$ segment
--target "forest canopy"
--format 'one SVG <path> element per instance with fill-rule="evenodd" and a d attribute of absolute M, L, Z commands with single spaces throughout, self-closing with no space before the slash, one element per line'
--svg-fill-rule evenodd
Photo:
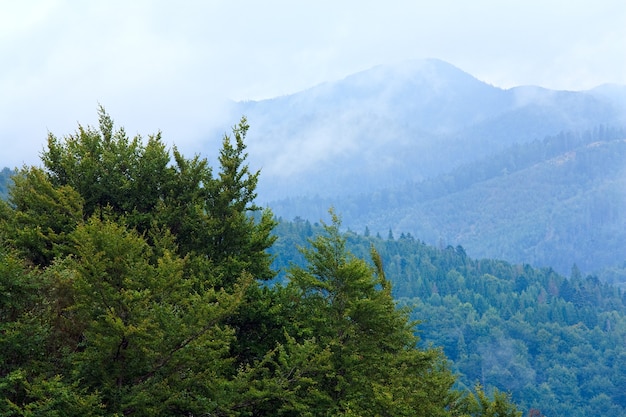
<path fill-rule="evenodd" d="M 370 263 L 349 253 L 337 214 L 301 253 L 307 263 L 290 269 L 285 284 L 267 285 L 275 276 L 268 251 L 275 243 L 275 221 L 271 211 L 255 205 L 258 175 L 248 168 L 245 140 L 249 127 L 244 117 L 223 139 L 215 172 L 201 156 L 186 158 L 175 147 L 168 151 L 160 135 L 129 138 L 100 107 L 98 127 L 80 126 L 75 133 L 59 138 L 50 133 L 40 166 L 24 167 L 15 174 L 6 200 L 0 203 L 0 416 L 64 415 L 69 416 L 157 415 L 282 416 L 520 416 L 508 396 L 497 391 L 488 397 L 479 386 L 473 393 L 454 389 L 455 379 L 440 348 L 420 346 L 407 310 L 397 309 L 377 252 L 372 250 Z"/>

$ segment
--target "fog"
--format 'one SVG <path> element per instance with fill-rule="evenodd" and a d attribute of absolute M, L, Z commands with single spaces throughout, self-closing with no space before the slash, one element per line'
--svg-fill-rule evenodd
<path fill-rule="evenodd" d="M 273 0 L 260 3 L 211 1 L 178 3 L 151 1 L 90 3 L 73 0 L 40 0 L 25 2 L 1 2 L 0 7 L 0 135 L 2 165 L 13 166 L 36 162 L 49 131 L 59 136 L 74 132 L 78 123 L 95 124 L 97 104 L 104 105 L 117 123 L 131 133 L 149 134 L 161 129 L 167 141 L 189 151 L 200 151 L 225 126 L 235 124 L 239 118 L 224 114 L 227 100 L 257 100 L 290 94 L 382 64 L 398 63 L 410 59 L 436 57 L 452 63 L 490 84 L 506 88 L 519 85 L 538 85 L 546 88 L 580 90 L 606 83 L 626 84 L 626 5 L 620 0 L 589 2 L 532 1 L 503 3 L 484 0 L 464 4 L 450 0 L 434 2 L 331 2 L 297 3 Z"/>

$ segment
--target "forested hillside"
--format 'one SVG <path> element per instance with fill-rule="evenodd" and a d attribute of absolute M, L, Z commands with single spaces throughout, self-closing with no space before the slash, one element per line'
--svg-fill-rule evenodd
<path fill-rule="evenodd" d="M 461 386 L 470 386 L 478 381 L 489 391 L 493 387 L 513 393 L 513 398 L 525 411 L 538 410 L 546 416 L 623 416 L 626 412 L 626 346 L 626 297 L 620 289 L 602 282 L 595 276 L 585 276 L 574 266 L 568 278 L 549 268 L 538 269 L 530 266 L 489 259 L 472 259 L 461 246 L 434 247 L 414 238 L 411 234 L 381 237 L 347 232 L 347 248 L 361 257 L 373 246 L 381 256 L 386 275 L 392 283 L 394 297 L 411 311 L 411 317 L 419 322 L 418 327 L 423 346 L 441 346 L 460 376 Z M 295 249 L 320 232 L 320 226 L 298 218 L 293 222 L 281 222 L 276 229 L 277 241 L 270 251 L 276 256 L 274 266 L 283 270 L 290 261 L 299 264 L 304 261 Z"/>
<path fill-rule="evenodd" d="M 505 259 L 513 262 L 552 267 L 562 273 L 567 273 L 575 262 L 586 274 L 621 265 L 626 259 L 626 210 L 626 130 L 615 128 L 602 127 L 582 132 L 566 132 L 540 140 L 514 145 L 503 151 L 430 179 L 357 195 L 343 195 L 332 198 L 292 198 L 272 203 L 274 211 L 288 220 L 297 216 L 307 219 L 320 219 L 331 204 L 344 214 L 346 226 L 358 231 L 368 229 L 385 235 L 390 228 L 396 233 L 410 233 L 431 244 L 462 245 L 472 256 Z"/>
<path fill-rule="evenodd" d="M 605 85 L 586 91 L 554 91 L 530 85 L 501 90 L 441 60 L 420 60 L 374 68 L 297 93 L 268 100 L 241 102 L 234 105 L 235 114 L 245 114 L 256 128 L 250 137 L 251 165 L 263 168 L 264 175 L 259 182 L 259 199 L 285 220 L 299 217 L 313 221 L 322 217 L 331 204 L 342 214 L 345 225 L 362 232 L 366 226 L 375 232 L 408 232 L 431 244 L 461 245 L 474 257 L 498 258 L 520 263 L 551 267 L 566 274 L 575 262 L 584 273 L 602 274 L 601 269 L 611 269 L 611 279 L 621 280 L 626 242 L 624 147 L 626 120 L 626 86 Z"/>
<path fill-rule="evenodd" d="M 259 173 L 248 169 L 245 140 L 249 128 L 244 117 L 223 140 L 214 169 L 201 157 L 186 158 L 177 149 L 167 150 L 159 135 L 129 138 L 101 108 L 98 127 L 80 127 L 76 133 L 60 138 L 50 134 L 40 167 L 23 167 L 14 177 L 8 201 L 0 200 L 0 416 L 398 416 L 521 417 L 505 393 L 458 387 L 443 353 L 435 347 L 420 345 L 406 310 L 397 309 L 392 289 L 375 249 L 356 256 L 349 252 L 336 214 L 300 254 L 304 261 L 290 268 L 286 285 L 268 285 L 274 277 L 269 250 L 275 243 L 273 214 L 254 204 Z"/>

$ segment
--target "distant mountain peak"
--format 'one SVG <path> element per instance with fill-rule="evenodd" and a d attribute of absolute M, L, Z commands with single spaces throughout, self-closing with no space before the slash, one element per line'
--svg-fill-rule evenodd
<path fill-rule="evenodd" d="M 477 86 L 487 86 L 486 84 L 451 64 L 438 59 L 414 59 L 395 64 L 379 65 L 371 68 L 348 76 L 340 80 L 323 84 L 325 90 L 342 93 L 350 93 L 362 96 L 366 93 L 376 94 L 385 90 L 422 89 L 437 91 L 459 89 L 466 89 L 468 85 Z"/>
<path fill-rule="evenodd" d="M 439 59 L 417 59 L 390 65 L 379 65 L 335 81 L 325 83 L 297 93 L 268 100 L 239 103 L 233 108 L 234 116 L 245 114 L 250 122 L 250 154 L 256 166 L 264 167 L 259 189 L 267 201 L 296 194 L 329 196 L 370 191 L 374 189 L 441 174 L 459 165 L 498 151 L 514 143 L 523 143 L 565 131 L 589 129 L 600 125 L 621 126 L 626 114 L 617 104 L 622 96 L 621 90 L 606 87 L 587 92 L 565 92 L 530 86 L 505 89 L 495 87 L 481 81 L 453 65 Z"/>

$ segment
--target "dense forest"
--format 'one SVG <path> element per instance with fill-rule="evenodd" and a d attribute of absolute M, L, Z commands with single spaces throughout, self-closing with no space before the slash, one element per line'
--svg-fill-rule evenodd
<path fill-rule="evenodd" d="M 462 386 L 470 386 L 478 381 L 488 390 L 495 388 L 512 393 L 514 401 L 523 409 L 539 411 L 547 416 L 623 416 L 626 412 L 626 295 L 618 288 L 602 282 L 595 276 L 583 276 L 577 266 L 573 265 L 569 279 L 548 268 L 539 268 L 490 259 L 475 260 L 469 257 L 461 246 L 434 247 L 416 239 L 410 234 L 374 236 L 368 230 L 360 234 L 348 231 L 346 235 L 348 249 L 359 256 L 365 255 L 373 246 L 380 255 L 386 272 L 393 285 L 393 296 L 411 312 L 411 318 L 418 321 L 422 347 L 440 346 L 460 376 L 458 383 Z M 320 226 L 301 219 L 290 222 L 280 222 L 276 229 L 277 241 L 271 249 L 275 257 L 274 265 L 280 271 L 287 270 L 289 263 L 301 264 L 305 260 L 296 252 L 299 246 L 306 246 L 307 239 L 320 233 Z M 282 272 L 277 279 L 285 279 Z"/>
<path fill-rule="evenodd" d="M 98 127 L 82 127 L 64 138 L 49 135 L 41 166 L 24 167 L 15 174 L 6 200 L 0 202 L 0 415 L 5 416 L 436 416 L 522 416 L 504 392 L 457 381 L 442 349 L 420 342 L 411 319 L 422 314 L 417 305 L 418 288 L 402 303 L 414 309 L 399 308 L 391 295 L 406 288 L 392 288 L 397 266 L 381 261 L 390 255 L 373 247 L 352 253 L 351 235 L 343 235 L 339 216 L 331 211 L 331 218 L 297 255 L 272 233 L 277 224 L 271 211 L 254 204 L 259 173 L 248 169 L 245 139 L 248 129 L 245 118 L 223 139 L 215 170 L 201 157 L 186 158 L 175 148 L 167 150 L 159 135 L 129 138 L 121 128 L 115 128 L 109 115 L 101 108 Z M 271 247 L 282 255 L 301 259 L 277 278 L 271 267 Z M 472 347 L 477 340 L 468 334 L 465 344 Z M 444 284 L 437 294 L 445 298 Z M 609 325 L 618 329 L 617 318 Z M 490 376 L 482 380 L 493 386 Z"/>

